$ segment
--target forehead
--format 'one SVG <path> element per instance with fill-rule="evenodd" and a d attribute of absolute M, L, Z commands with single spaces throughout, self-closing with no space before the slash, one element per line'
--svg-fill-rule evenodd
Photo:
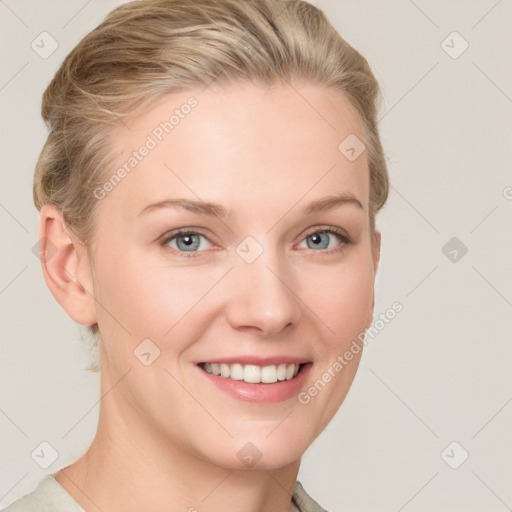
<path fill-rule="evenodd" d="M 111 141 L 115 161 L 107 173 L 107 179 L 124 166 L 123 178 L 109 194 L 108 201 L 140 210 L 149 202 L 172 197 L 185 197 L 223 203 L 227 208 L 236 210 L 237 206 L 259 208 L 266 202 L 281 201 L 283 205 L 290 205 L 304 198 L 304 202 L 327 194 L 351 192 L 360 200 L 366 211 L 368 202 L 368 165 L 365 151 L 357 159 L 347 158 L 346 145 L 360 144 L 355 148 L 359 153 L 364 139 L 360 117 L 342 93 L 316 85 L 281 85 L 268 88 L 248 83 L 215 89 L 211 87 L 203 91 L 191 90 L 165 96 L 147 112 L 133 119 L 112 134 Z"/>

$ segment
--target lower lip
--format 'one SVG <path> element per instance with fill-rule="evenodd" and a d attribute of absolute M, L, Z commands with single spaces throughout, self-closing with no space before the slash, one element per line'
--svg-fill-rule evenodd
<path fill-rule="evenodd" d="M 313 363 L 308 363 L 304 365 L 296 376 L 290 380 L 280 381 L 271 384 L 267 383 L 248 383 L 242 380 L 235 380 L 230 378 L 218 376 L 207 372 L 197 365 L 198 370 L 214 384 L 222 390 L 240 400 L 265 404 L 269 404 L 276 403 L 287 400 L 296 396 L 304 385 Z"/>

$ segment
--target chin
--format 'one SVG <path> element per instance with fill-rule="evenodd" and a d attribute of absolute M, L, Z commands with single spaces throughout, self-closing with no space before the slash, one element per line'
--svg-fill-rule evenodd
<path fill-rule="evenodd" d="M 299 462 L 309 444 L 305 443 L 303 435 L 294 436 L 283 430 L 278 436 L 277 432 L 271 434 L 266 438 L 268 431 L 264 434 L 249 436 L 238 436 L 223 443 L 217 443 L 215 453 L 210 450 L 205 450 L 203 458 L 220 467 L 230 470 L 276 470 Z"/>

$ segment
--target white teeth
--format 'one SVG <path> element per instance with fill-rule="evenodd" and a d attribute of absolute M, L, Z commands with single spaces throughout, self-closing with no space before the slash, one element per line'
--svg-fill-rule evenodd
<path fill-rule="evenodd" d="M 262 367 L 255 365 L 242 365 L 238 363 L 231 364 L 221 363 L 204 363 L 202 366 L 206 372 L 226 378 L 230 378 L 236 380 L 242 380 L 249 383 L 275 383 L 278 381 L 290 380 L 298 374 L 300 366 L 299 364 L 287 364 L 283 363 L 278 365 L 271 365 Z"/>
<path fill-rule="evenodd" d="M 229 377 L 230 373 L 229 365 L 222 363 L 220 365 L 220 375 L 223 377 Z"/>
<path fill-rule="evenodd" d="M 243 380 L 244 376 L 244 370 L 242 365 L 237 363 L 232 365 L 228 365 L 229 369 L 229 373 L 228 377 L 229 377 L 235 380 Z"/>
<path fill-rule="evenodd" d="M 262 383 L 275 383 L 277 380 L 277 371 L 274 366 L 267 366 L 261 368 L 261 379 L 260 379 Z"/>
<path fill-rule="evenodd" d="M 253 365 L 245 365 L 244 368 L 244 379 L 242 379 L 246 382 L 253 383 L 260 383 L 261 381 L 261 368 L 257 366 Z"/>

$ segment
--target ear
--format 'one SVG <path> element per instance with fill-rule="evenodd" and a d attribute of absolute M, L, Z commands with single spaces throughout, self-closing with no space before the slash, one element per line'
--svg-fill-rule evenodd
<path fill-rule="evenodd" d="M 94 296 L 93 281 L 90 269 L 90 262 L 86 247 L 70 233 L 65 223 L 62 213 L 54 205 L 46 204 L 41 209 L 39 217 L 39 247 L 41 264 L 45 280 L 51 292 L 57 301 L 74 321 L 82 325 L 92 325 L 97 322 Z"/>

